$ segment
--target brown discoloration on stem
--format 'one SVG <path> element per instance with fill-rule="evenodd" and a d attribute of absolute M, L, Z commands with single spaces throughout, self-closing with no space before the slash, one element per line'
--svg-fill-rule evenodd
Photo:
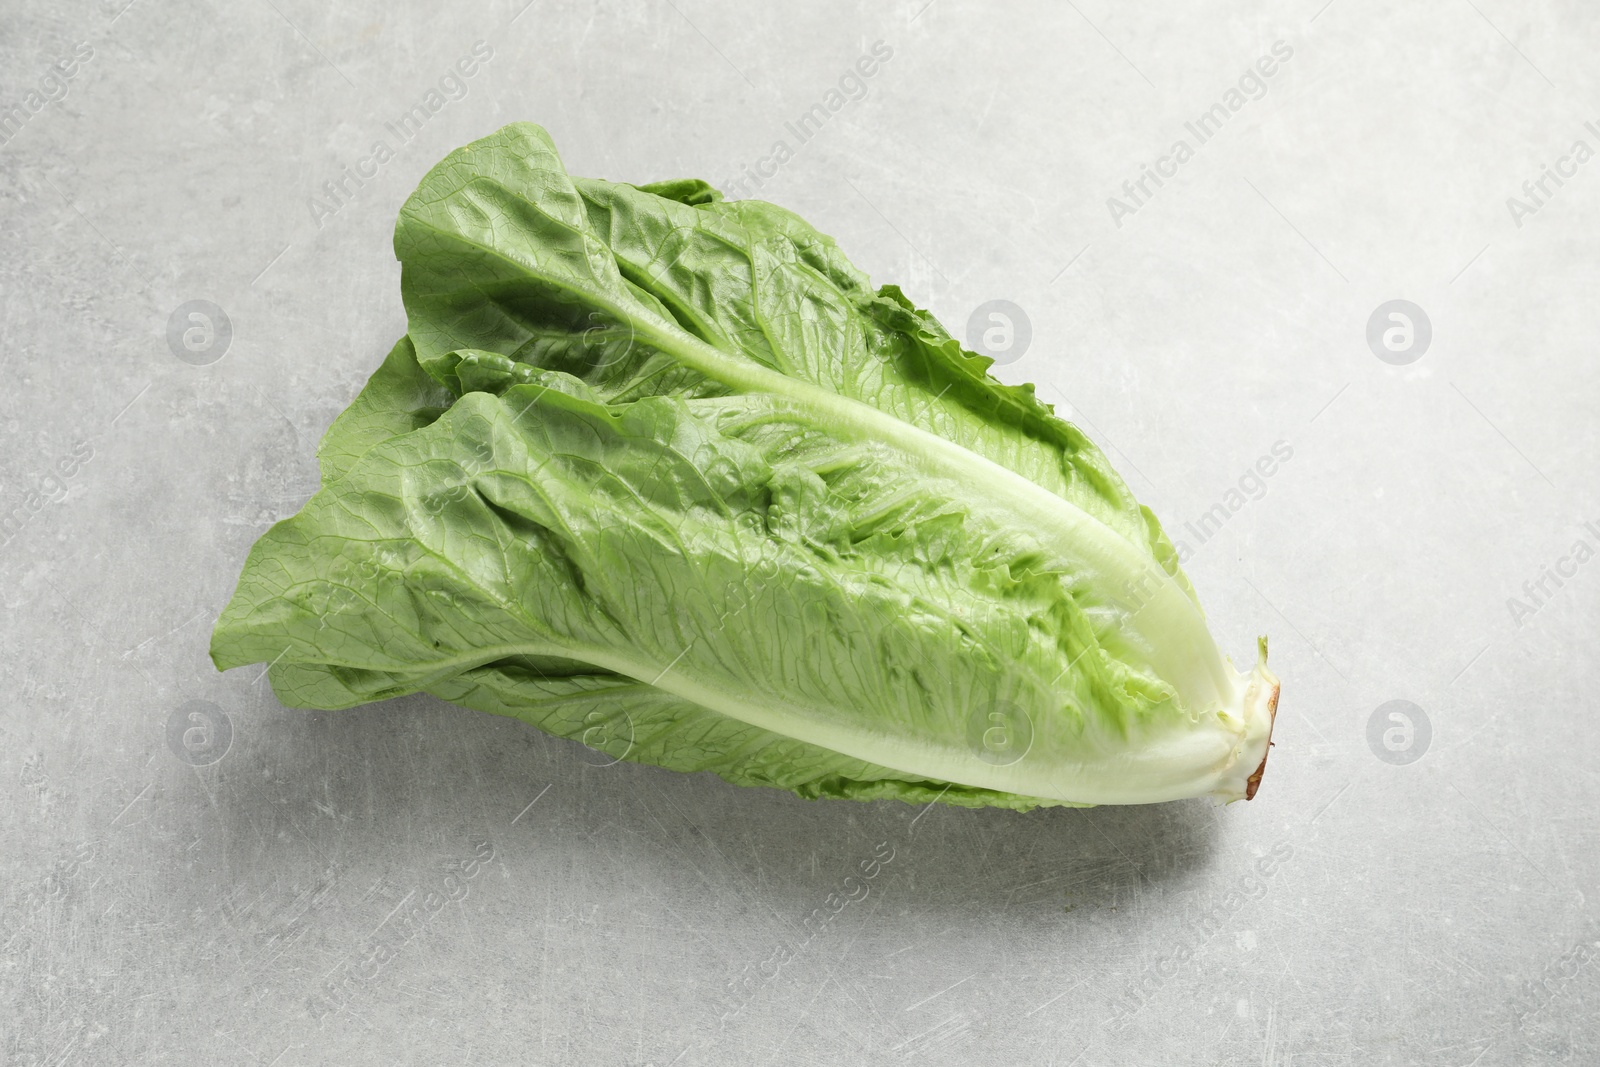
<path fill-rule="evenodd" d="M 1258 790 L 1272 744 L 1269 730 L 1268 751 L 1263 756 L 1262 761 L 1247 781 L 1245 796 L 1246 800 L 1252 799 Z M 1274 680 L 1268 704 L 1273 726 L 1275 726 L 1275 716 L 1281 689 L 1281 685 Z"/>

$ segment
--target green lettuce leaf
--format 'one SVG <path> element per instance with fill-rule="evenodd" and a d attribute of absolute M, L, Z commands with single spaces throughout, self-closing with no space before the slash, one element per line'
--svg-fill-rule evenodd
<path fill-rule="evenodd" d="M 522 123 L 454 152 L 430 172 L 402 210 L 395 237 L 409 331 L 322 443 L 323 489 L 256 544 L 212 641 L 219 668 L 266 661 L 276 693 L 290 706 L 337 708 L 419 691 L 529 723 L 625 758 L 813 795 L 1010 806 L 1141 802 L 1204 794 L 1230 799 L 1252 793 L 1267 748 L 1278 685 L 1262 664 L 1243 676 L 1221 656 L 1168 540 L 1091 442 L 1023 387 L 1005 386 L 893 286 L 874 290 L 828 238 L 772 204 L 728 201 L 700 181 L 634 186 L 569 177 L 543 129 Z"/>

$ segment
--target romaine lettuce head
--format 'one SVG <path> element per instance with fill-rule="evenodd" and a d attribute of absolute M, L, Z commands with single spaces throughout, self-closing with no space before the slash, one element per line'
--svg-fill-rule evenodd
<path fill-rule="evenodd" d="M 519 123 L 454 152 L 430 172 L 402 210 L 395 234 L 409 331 L 321 443 L 322 487 L 298 515 L 274 525 L 255 545 L 211 643 L 219 669 L 266 661 L 274 691 L 289 706 L 332 709 L 418 692 L 523 721 L 622 758 L 818 795 L 1025 808 L 1252 795 L 1267 751 L 1279 686 L 1262 661 L 1244 676 L 1219 653 L 1170 542 L 1091 442 L 1025 387 L 1006 386 L 893 286 L 874 289 L 828 237 L 771 203 L 727 200 L 700 181 L 637 186 L 569 177 L 544 129 Z"/>

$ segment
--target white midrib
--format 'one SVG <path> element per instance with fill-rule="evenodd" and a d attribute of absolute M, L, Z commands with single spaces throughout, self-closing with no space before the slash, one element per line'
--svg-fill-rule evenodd
<path fill-rule="evenodd" d="M 1212 794 L 1230 799 L 1242 794 L 1243 777 L 1255 766 L 1265 741 L 1259 716 L 1246 707 L 1234 706 L 1229 715 L 1206 714 L 1192 724 L 1169 723 L 1102 759 L 1067 763 L 1054 759 L 1024 757 L 1007 767 L 991 764 L 964 750 L 856 728 L 839 721 L 836 714 L 787 700 L 778 694 L 737 694 L 702 684 L 693 676 L 622 655 L 613 649 L 523 643 L 479 648 L 430 664 L 434 681 L 507 657 L 552 655 L 575 659 L 643 682 L 728 718 L 830 751 L 920 777 L 1036 798 L 1047 803 L 1106 804 L 1152 803 Z"/>

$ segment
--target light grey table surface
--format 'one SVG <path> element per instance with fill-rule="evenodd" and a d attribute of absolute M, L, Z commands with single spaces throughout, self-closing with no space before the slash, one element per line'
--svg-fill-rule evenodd
<path fill-rule="evenodd" d="M 12 0 L 0 21 L 0 611 L 0 1064 L 1007 1064 L 1592 1064 L 1600 1061 L 1596 720 L 1600 505 L 1595 489 L 1600 191 L 1598 20 L 1582 2 L 992 3 L 523 2 L 489 4 Z M 524 726 L 417 697 L 335 714 L 284 710 L 255 668 L 214 672 L 207 637 L 252 540 L 314 491 L 317 438 L 404 329 L 390 230 L 404 196 L 445 151 L 516 119 L 546 125 L 574 174 L 637 181 L 697 175 L 797 209 L 879 281 L 897 281 L 960 334 L 986 301 L 1010 300 L 1031 324 L 996 373 L 1038 389 L 1089 432 L 1181 543 L 1218 640 L 1240 661 L 1267 632 L 1285 691 L 1269 773 L 1253 803 L 1016 813 L 804 800 L 600 758 Z M 806 941 L 801 922 L 876 852 L 889 855 L 867 893 Z M 1368 321 L 1391 300 L 1410 300 L 1413 341 L 1369 344 Z M 187 317 L 198 299 L 222 309 L 231 335 Z M 826 120 L 803 143 L 788 125 L 819 103 Z M 420 103 L 428 120 L 406 141 L 390 126 Z M 879 41 L 889 54 L 866 79 L 850 74 Z M 1276 447 L 1289 454 L 1258 482 L 1249 472 Z M 448 897 L 409 927 L 394 915 Z"/>

